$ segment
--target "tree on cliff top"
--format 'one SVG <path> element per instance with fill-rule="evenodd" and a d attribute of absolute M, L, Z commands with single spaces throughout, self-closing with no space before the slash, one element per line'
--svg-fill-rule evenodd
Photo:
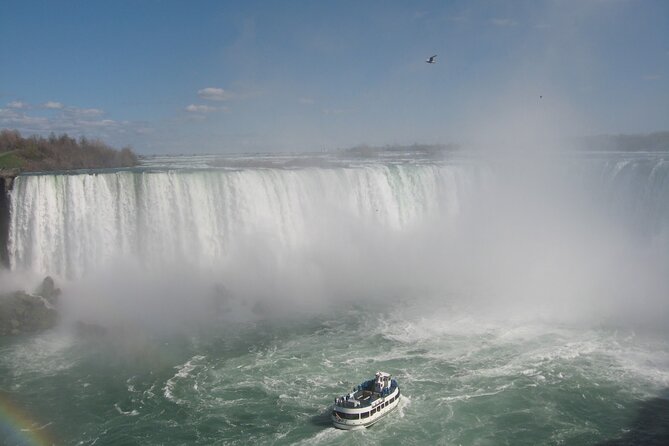
<path fill-rule="evenodd" d="M 47 138 L 39 136 L 22 137 L 18 131 L 5 129 L 0 132 L 0 167 L 18 167 L 27 171 L 40 171 L 99 168 L 131 167 L 138 164 L 138 158 L 131 148 L 127 147 L 117 150 L 96 139 L 92 141 L 82 136 L 78 141 L 66 134 L 58 135 L 52 134 Z"/>

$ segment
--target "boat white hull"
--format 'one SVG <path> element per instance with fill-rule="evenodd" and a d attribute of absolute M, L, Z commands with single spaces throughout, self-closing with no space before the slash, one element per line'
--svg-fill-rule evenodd
<path fill-rule="evenodd" d="M 347 419 L 337 416 L 334 411 L 338 409 L 333 407 L 333 413 L 331 417 L 334 426 L 339 429 L 350 430 L 362 429 L 370 427 L 394 410 L 399 404 L 400 397 L 399 396 L 399 391 L 397 391 L 387 397 L 387 400 L 394 397 L 393 401 L 382 408 L 377 407 L 375 413 L 364 418 L 361 416 L 357 419 Z M 367 412 L 371 409 L 367 408 Z"/>

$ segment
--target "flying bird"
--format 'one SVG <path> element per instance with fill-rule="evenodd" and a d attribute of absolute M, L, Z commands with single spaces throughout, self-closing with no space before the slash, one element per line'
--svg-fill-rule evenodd
<path fill-rule="evenodd" d="M 432 64 L 436 63 L 436 59 L 437 55 L 434 55 L 430 57 L 426 60 L 426 63 L 431 64 Z"/>

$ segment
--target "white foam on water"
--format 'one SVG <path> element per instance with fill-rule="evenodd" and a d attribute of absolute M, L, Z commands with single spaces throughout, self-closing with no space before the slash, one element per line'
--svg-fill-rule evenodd
<path fill-rule="evenodd" d="M 183 404 L 187 402 L 182 399 L 175 397 L 174 392 L 177 385 L 183 380 L 190 378 L 192 372 L 202 365 L 198 362 L 204 361 L 205 356 L 200 355 L 196 355 L 184 364 L 173 367 L 179 371 L 171 378 L 167 380 L 163 388 L 163 394 L 165 398 L 177 404 Z"/>
<path fill-rule="evenodd" d="M 308 438 L 306 438 L 294 444 L 307 446 L 308 445 L 329 443 L 340 438 L 344 435 L 351 435 L 351 432 L 346 432 L 342 430 L 332 427 L 323 430 Z"/>
<path fill-rule="evenodd" d="M 437 399 L 444 402 L 449 403 L 459 401 L 466 401 L 474 398 L 487 397 L 493 396 L 501 393 L 508 389 L 513 387 L 513 384 L 509 383 L 498 387 L 492 391 L 487 392 L 482 390 L 478 390 L 472 393 L 453 396 L 441 397 Z"/>
<path fill-rule="evenodd" d="M 54 375 L 75 366 L 77 358 L 67 353 L 75 344 L 75 338 L 70 334 L 57 330 L 50 330 L 42 334 L 30 338 L 24 342 L 9 344 L 0 355 L 0 361 L 8 366 L 16 376 L 27 374 Z"/>
<path fill-rule="evenodd" d="M 120 415 L 131 416 L 135 416 L 139 415 L 139 412 L 135 409 L 128 411 L 123 411 L 120 407 L 118 403 L 116 403 L 115 402 L 114 407 Z"/>

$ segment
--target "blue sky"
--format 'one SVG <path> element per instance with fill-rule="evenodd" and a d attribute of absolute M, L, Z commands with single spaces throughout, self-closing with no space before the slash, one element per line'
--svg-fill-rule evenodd
<path fill-rule="evenodd" d="M 24 134 L 57 132 L 98 137 L 115 146 L 130 145 L 140 153 L 249 152 L 322 150 L 366 144 L 440 143 L 508 139 L 525 132 L 565 136 L 649 132 L 669 129 L 669 1 L 617 0 L 533 1 L 139 1 L 0 1 L 0 127 L 17 128 Z M 438 63 L 430 66 L 423 61 L 432 54 L 438 54 Z"/>

